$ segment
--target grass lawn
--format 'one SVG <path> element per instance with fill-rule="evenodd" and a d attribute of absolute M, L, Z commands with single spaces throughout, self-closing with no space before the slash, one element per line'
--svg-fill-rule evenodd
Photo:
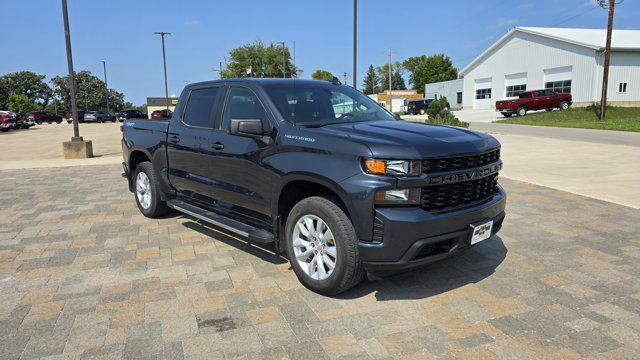
<path fill-rule="evenodd" d="M 592 106 L 584 108 L 571 108 L 565 111 L 540 112 L 528 114 L 524 117 L 513 117 L 503 120 L 495 121 L 499 123 L 559 127 L 582 128 L 608 130 L 629 131 L 640 132 L 640 108 L 608 107 L 606 111 L 606 122 L 601 122 L 598 116 L 599 110 Z"/>

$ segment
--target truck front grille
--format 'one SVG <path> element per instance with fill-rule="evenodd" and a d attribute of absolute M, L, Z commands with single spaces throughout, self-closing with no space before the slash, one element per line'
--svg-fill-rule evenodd
<path fill-rule="evenodd" d="M 491 151 L 479 154 L 441 158 L 427 159 L 422 161 L 422 172 L 443 172 L 478 167 L 492 163 L 500 159 L 500 149 L 496 149 Z"/>
<path fill-rule="evenodd" d="M 457 209 L 472 205 L 487 200 L 497 192 L 497 182 L 498 174 L 483 178 L 464 182 L 434 186 L 423 187 L 421 193 L 421 206 L 424 210 L 431 211 L 444 211 Z"/>

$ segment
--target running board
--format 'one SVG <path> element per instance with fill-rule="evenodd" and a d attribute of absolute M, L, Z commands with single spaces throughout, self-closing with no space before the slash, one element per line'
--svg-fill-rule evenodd
<path fill-rule="evenodd" d="M 177 199 L 172 199 L 167 201 L 167 205 L 171 208 L 183 213 L 231 232 L 240 236 L 245 237 L 251 242 L 266 244 L 274 242 L 274 238 L 273 234 L 265 230 L 257 228 L 224 216 Z"/>

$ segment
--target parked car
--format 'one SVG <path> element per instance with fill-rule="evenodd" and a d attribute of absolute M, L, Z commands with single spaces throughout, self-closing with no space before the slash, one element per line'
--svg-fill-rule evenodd
<path fill-rule="evenodd" d="M 27 115 L 23 114 L 17 114 L 17 117 L 23 129 L 27 129 L 37 124 L 35 120 L 34 119 L 30 119 Z"/>
<path fill-rule="evenodd" d="M 10 111 L 0 111 L 0 131 L 5 132 L 14 129 L 15 125 L 15 122 L 16 114 Z"/>
<path fill-rule="evenodd" d="M 105 113 L 101 111 L 89 111 L 84 114 L 84 122 L 95 122 L 100 123 L 108 121 L 115 122 L 115 116 Z"/>
<path fill-rule="evenodd" d="M 406 112 L 413 115 L 422 114 L 420 115 L 425 114 L 429 106 L 429 104 L 435 99 L 408 99 L 407 102 L 407 107 Z"/>
<path fill-rule="evenodd" d="M 46 123 L 51 124 L 54 122 L 58 124 L 62 122 L 62 118 L 58 115 L 45 111 L 32 111 L 27 114 L 27 119 L 31 120 L 38 124 Z"/>
<path fill-rule="evenodd" d="M 132 110 L 123 110 L 119 112 L 118 112 L 116 116 L 118 121 L 122 122 L 127 119 L 137 118 L 141 118 L 146 119 L 148 115 L 138 110 L 130 109 Z"/>
<path fill-rule="evenodd" d="M 83 123 L 84 123 L 84 119 L 85 111 L 83 110 L 77 110 L 78 118 L 78 122 Z M 66 120 L 69 124 L 73 122 L 73 116 L 71 112 L 68 112 L 66 116 Z"/>
<path fill-rule="evenodd" d="M 526 91 L 520 94 L 518 99 L 497 101 L 495 105 L 496 111 L 500 112 L 505 117 L 509 117 L 514 114 L 518 116 L 525 116 L 529 110 L 543 110 L 551 111 L 554 109 L 566 110 L 572 105 L 572 96 L 568 93 L 556 93 L 551 90 L 534 90 L 532 91 Z"/>
<path fill-rule="evenodd" d="M 169 119 L 172 117 L 173 113 L 171 110 L 164 109 L 162 110 L 156 110 L 152 112 L 151 118 L 154 119 L 162 120 L 163 119 Z"/>
<path fill-rule="evenodd" d="M 355 286 L 366 273 L 395 272 L 416 268 L 457 254 L 492 236 L 500 229 L 505 215 L 506 194 L 497 181 L 502 166 L 499 142 L 488 134 L 465 129 L 401 121 L 365 95 L 351 87 L 325 81 L 282 79 L 227 79 L 186 85 L 175 111 L 182 115 L 168 120 L 126 120 L 122 125 L 123 175 L 142 215 L 153 218 L 173 209 L 256 243 L 273 245 L 277 251 L 286 254 L 297 277 L 309 289 L 322 294 L 337 294 Z M 345 107 L 345 102 L 359 105 Z"/>

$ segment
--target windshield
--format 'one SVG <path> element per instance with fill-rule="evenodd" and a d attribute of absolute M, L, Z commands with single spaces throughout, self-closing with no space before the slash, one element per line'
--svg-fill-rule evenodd
<path fill-rule="evenodd" d="M 395 121 L 394 117 L 367 96 L 350 87 L 342 85 L 321 84 L 317 85 L 298 85 L 292 84 L 273 84 L 265 85 L 265 89 L 275 104 L 281 115 L 288 121 L 301 126 L 322 126 L 331 124 L 374 121 Z"/>

